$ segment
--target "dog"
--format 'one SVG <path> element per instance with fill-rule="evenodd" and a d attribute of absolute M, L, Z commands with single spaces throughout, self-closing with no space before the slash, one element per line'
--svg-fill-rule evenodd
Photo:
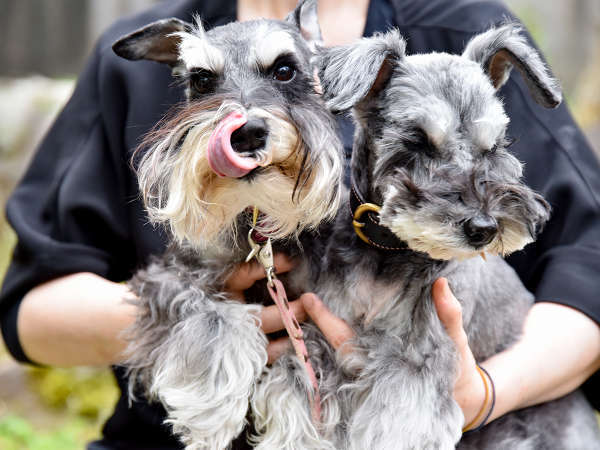
<path fill-rule="evenodd" d="M 223 289 L 228 275 L 251 251 L 248 235 L 251 229 L 265 239 L 272 239 L 280 251 L 299 254 L 299 236 L 335 215 L 339 205 L 343 160 L 342 145 L 338 137 L 335 121 L 316 92 L 312 62 L 315 44 L 321 40 L 315 0 L 302 0 L 285 21 L 263 20 L 226 24 L 205 32 L 198 17 L 193 25 L 174 18 L 155 22 L 120 39 L 112 47 L 118 55 L 130 60 L 149 60 L 169 65 L 185 86 L 187 102 L 170 113 L 145 139 L 134 159 L 141 192 L 151 222 L 167 226 L 174 244 L 129 281 L 139 312 L 134 326 L 128 330 L 127 360 L 132 398 L 140 392 L 164 405 L 174 432 L 189 449 L 226 449 L 246 425 L 249 401 L 254 397 L 267 362 L 267 338 L 260 327 L 260 305 L 235 301 Z M 252 207 L 260 212 L 258 222 L 252 224 Z"/>
<path fill-rule="evenodd" d="M 352 110 L 356 125 L 351 167 L 352 189 L 344 194 L 347 200 L 318 246 L 324 249 L 324 257 L 304 263 L 296 272 L 304 274 L 304 291 L 314 290 L 334 313 L 351 325 L 357 335 L 346 345 L 353 350 L 335 355 L 319 330 L 309 325 L 304 326 L 309 355 L 319 377 L 323 411 L 319 432 L 322 440 L 319 448 L 436 450 L 459 449 L 580 449 L 600 446 L 600 438 L 594 414 L 580 391 L 549 403 L 508 414 L 461 440 L 464 417 L 452 394 L 458 366 L 455 348 L 439 320 L 431 296 L 431 286 L 438 277 L 446 277 L 462 306 L 465 327 L 476 359 L 480 362 L 515 343 L 534 299 L 502 257 L 526 246 L 549 217 L 550 207 L 543 198 L 522 183 L 522 164 L 509 153 L 510 140 L 506 133 L 508 120 L 497 92 L 516 66 L 537 103 L 553 109 L 561 102 L 560 89 L 535 50 L 528 45 L 516 24 L 507 23 L 472 38 L 461 56 L 442 53 L 405 55 L 405 42 L 396 29 L 353 44 L 320 50 L 317 63 L 324 98 L 332 111 Z M 279 400 L 277 392 L 285 388 L 300 370 L 283 357 L 272 366 L 258 389 L 266 391 L 257 398 Z M 281 436 L 293 423 L 307 423 L 307 406 L 273 416 L 260 424 L 265 434 Z M 298 448 L 283 439 L 271 442 L 271 448 Z M 291 404 L 306 403 L 305 394 L 297 393 Z"/>

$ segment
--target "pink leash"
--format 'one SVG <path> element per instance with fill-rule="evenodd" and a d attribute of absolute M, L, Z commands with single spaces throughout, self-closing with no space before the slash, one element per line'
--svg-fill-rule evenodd
<path fill-rule="evenodd" d="M 313 368 L 308 357 L 308 352 L 303 337 L 303 332 L 293 312 L 290 308 L 286 292 L 284 286 L 275 274 L 272 246 L 270 238 L 257 243 L 258 236 L 254 229 L 258 216 L 258 210 L 255 206 L 253 214 L 253 227 L 249 230 L 248 239 L 251 249 L 246 261 L 247 262 L 256 257 L 260 264 L 264 267 L 267 278 L 267 286 L 272 299 L 277 306 L 281 317 L 294 349 L 297 357 L 304 365 L 306 371 L 312 384 L 314 391 L 313 395 L 309 395 L 309 399 L 313 420 L 316 424 L 320 423 L 321 415 L 321 403 L 317 379 Z"/>
<path fill-rule="evenodd" d="M 309 398 L 314 423 L 320 423 L 321 415 L 321 404 L 318 384 L 314 370 L 310 362 L 306 346 L 303 337 L 303 332 L 292 310 L 290 309 L 285 289 L 281 281 L 276 278 L 272 280 L 273 287 L 269 284 L 267 285 L 270 295 L 277 306 L 284 324 L 297 356 L 303 363 L 314 389 L 314 395 Z"/>

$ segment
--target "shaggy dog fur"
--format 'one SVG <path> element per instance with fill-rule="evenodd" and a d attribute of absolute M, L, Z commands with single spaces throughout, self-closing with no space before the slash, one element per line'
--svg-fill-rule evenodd
<path fill-rule="evenodd" d="M 252 207 L 257 207 L 262 214 L 255 228 L 263 237 L 273 239 L 280 250 L 298 254 L 297 238 L 303 230 L 313 230 L 324 220 L 332 218 L 338 208 L 342 170 L 342 150 L 334 120 L 315 91 L 311 60 L 315 43 L 321 39 L 316 14 L 316 2 L 303 0 L 285 21 L 263 20 L 228 24 L 205 32 L 199 19 L 192 25 L 173 18 L 153 23 L 121 39 L 113 46 L 117 54 L 131 60 L 144 59 L 168 64 L 185 85 L 188 101 L 168 115 L 147 138 L 135 158 L 140 187 L 151 221 L 168 226 L 174 239 L 170 250 L 135 275 L 129 285 L 138 298 L 139 311 L 136 323 L 128 332 L 129 345 L 127 349 L 131 397 L 140 392 L 165 406 L 172 429 L 190 449 L 224 449 L 244 429 L 250 400 L 260 403 L 258 387 L 267 361 L 267 339 L 260 327 L 260 305 L 236 302 L 223 291 L 228 274 L 248 255 Z M 303 437 L 302 443 L 319 438 L 315 433 Z M 266 409 L 256 413 L 263 417 L 278 411 Z M 311 384 L 305 376 L 297 383 L 306 383 Z"/>
<path fill-rule="evenodd" d="M 439 450 L 460 449 L 568 449 L 599 448 L 600 440 L 595 416 L 580 391 L 549 403 L 511 413 L 460 440 L 464 417 L 452 396 L 457 367 L 457 353 L 438 318 L 431 297 L 431 286 L 438 277 L 446 277 L 462 305 L 464 323 L 475 358 L 480 362 L 515 343 L 533 298 L 501 256 L 518 250 L 531 241 L 548 218 L 550 208 L 543 198 L 521 183 L 522 164 L 506 150 L 511 141 L 506 135 L 507 117 L 496 92 L 507 79 L 513 66 L 519 70 L 537 102 L 547 107 L 557 107 L 562 94 L 538 55 L 520 34 L 519 27 L 509 23 L 472 38 L 462 55 L 437 54 L 405 55 L 405 43 L 396 30 L 349 45 L 322 50 L 318 63 L 325 98 L 333 111 L 352 108 L 357 127 L 352 158 L 353 188 L 367 201 L 381 206 L 378 213 L 364 213 L 361 222 L 372 221 L 389 229 L 398 240 L 397 250 L 382 250 L 362 241 L 355 233 L 347 203 L 340 208 L 335 223 L 313 247 L 324 248 L 324 259 L 313 257 L 296 273 L 305 277 L 302 290 L 313 290 L 334 313 L 349 323 L 356 333 L 350 353 L 335 355 L 319 331 L 306 325 L 307 341 L 313 365 L 321 373 L 320 386 L 324 413 L 320 431 L 321 445 L 309 448 Z M 304 393 L 291 394 L 289 386 L 299 374 L 289 355 L 276 362 L 259 387 L 259 399 L 270 399 L 271 405 L 257 407 L 273 410 L 276 406 L 306 404 Z M 307 423 L 307 406 L 271 416 L 261 424 L 266 435 L 279 436 L 293 424 Z M 306 448 L 281 440 L 271 442 L 271 448 Z"/>

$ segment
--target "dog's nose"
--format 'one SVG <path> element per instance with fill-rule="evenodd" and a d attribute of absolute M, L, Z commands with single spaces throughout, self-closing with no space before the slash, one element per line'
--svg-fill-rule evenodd
<path fill-rule="evenodd" d="M 233 132 L 231 136 L 231 147 L 238 153 L 253 153 L 265 147 L 268 134 L 267 122 L 262 118 L 250 118 L 244 125 Z"/>
<path fill-rule="evenodd" d="M 495 219 L 491 216 L 481 214 L 483 215 L 478 215 L 466 221 L 463 226 L 465 234 L 470 245 L 474 247 L 481 247 L 490 243 L 494 238 L 498 230 L 498 225 Z"/>

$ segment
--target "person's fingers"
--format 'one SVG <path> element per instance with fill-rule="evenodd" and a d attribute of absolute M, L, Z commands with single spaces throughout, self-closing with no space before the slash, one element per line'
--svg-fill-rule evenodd
<path fill-rule="evenodd" d="M 469 345 L 466 333 L 463 326 L 461 305 L 451 291 L 446 278 L 440 278 L 432 285 L 432 295 L 439 319 L 455 345 L 460 357 L 460 361 L 454 388 L 454 398 L 462 409 L 465 419 L 465 423 L 469 423 L 477 414 L 480 409 L 485 397 L 485 388 L 481 378 L 476 368 L 476 363 Z"/>
<path fill-rule="evenodd" d="M 276 305 L 271 305 L 262 308 L 261 315 L 262 330 L 266 333 L 270 333 L 281 330 L 285 327 L 284 326 L 279 311 Z M 299 299 L 289 302 L 290 308 L 299 322 L 305 321 L 307 316 L 302 301 L 303 295 Z"/>
<path fill-rule="evenodd" d="M 332 313 L 315 294 L 304 294 L 301 298 L 307 314 L 319 328 L 333 348 L 337 350 L 353 337 L 354 333 L 351 327 L 343 320 Z"/>
<path fill-rule="evenodd" d="M 458 350 L 462 352 L 467 345 L 467 337 L 463 327 L 462 316 L 462 308 L 460 304 L 449 288 L 448 281 L 444 278 L 439 278 L 434 283 L 432 289 L 433 298 L 439 319 L 445 328 L 449 336 L 454 342 Z"/>
<path fill-rule="evenodd" d="M 257 281 L 265 277 L 265 273 L 264 269 L 255 259 L 247 263 L 241 263 L 228 277 L 225 282 L 225 290 L 232 292 L 240 292 L 249 288 Z M 285 273 L 292 269 L 295 265 L 292 259 L 291 259 L 282 253 L 276 253 L 274 256 L 274 264 L 276 273 Z"/>
<path fill-rule="evenodd" d="M 291 343 L 288 337 L 282 337 L 271 341 L 270 340 L 267 346 L 268 364 L 271 364 L 275 361 L 291 347 Z"/>
<path fill-rule="evenodd" d="M 229 293 L 229 297 L 233 300 L 235 300 L 241 303 L 246 303 L 245 299 L 244 292 L 240 290 L 241 291 L 235 291 L 229 290 L 228 293 Z"/>

